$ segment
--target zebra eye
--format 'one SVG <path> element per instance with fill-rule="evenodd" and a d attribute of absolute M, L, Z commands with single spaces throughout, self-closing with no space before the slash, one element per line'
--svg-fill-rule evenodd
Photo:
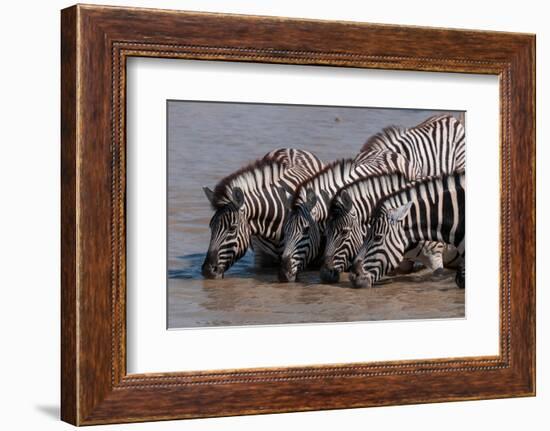
<path fill-rule="evenodd" d="M 304 226 L 302 230 L 303 234 L 308 234 L 310 229 L 310 227 L 308 226 Z"/>
<path fill-rule="evenodd" d="M 381 234 L 375 234 L 374 236 L 374 240 L 377 241 L 381 241 L 383 239 L 383 235 Z"/>
<path fill-rule="evenodd" d="M 342 232 L 344 235 L 348 235 L 350 233 L 351 229 L 347 227 L 343 228 L 342 227 Z"/>

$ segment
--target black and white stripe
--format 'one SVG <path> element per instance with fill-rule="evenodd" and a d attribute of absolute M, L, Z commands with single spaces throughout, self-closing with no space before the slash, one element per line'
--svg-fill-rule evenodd
<path fill-rule="evenodd" d="M 211 237 L 206 257 L 202 267 L 203 275 L 208 278 L 220 278 L 239 259 L 243 256 L 252 242 L 256 254 L 276 255 L 280 249 L 283 222 L 287 212 L 287 200 L 299 185 L 323 168 L 323 163 L 309 151 L 290 149 L 279 149 L 266 154 L 263 158 L 237 171 L 220 181 L 213 191 L 207 188 L 203 189 L 215 212 L 210 222 Z"/>
<path fill-rule="evenodd" d="M 370 175 L 379 175 L 384 173 L 401 172 L 404 178 L 413 179 L 416 174 L 407 160 L 398 154 L 387 151 L 372 150 L 367 153 L 358 155 L 355 159 L 344 159 L 332 163 L 300 185 L 296 191 L 291 206 L 291 210 L 284 224 L 284 247 L 282 255 L 279 277 L 281 281 L 294 281 L 298 272 L 320 255 L 324 236 L 325 224 L 332 199 L 339 190 L 352 182 Z"/>
<path fill-rule="evenodd" d="M 444 174 L 465 169 L 465 138 L 464 127 L 455 117 L 448 115 L 433 116 L 419 125 L 407 129 L 394 127 L 386 128 L 380 133 L 370 138 L 363 148 L 365 152 L 387 150 L 403 156 L 410 161 L 417 178 Z M 339 197 L 336 196 L 336 205 L 327 236 L 327 245 L 321 275 L 324 281 L 337 281 L 341 272 L 347 269 L 366 236 L 368 216 L 365 211 L 358 213 L 357 224 L 353 225 L 353 212 L 349 214 L 342 210 L 343 206 L 338 207 Z M 456 258 L 456 251 L 447 249 L 443 244 L 422 244 L 416 249 L 404 257 L 408 258 L 414 257 L 433 271 L 443 267 L 444 260 L 448 262 Z M 365 187 L 353 189 L 352 198 L 354 205 L 364 209 L 366 205 L 372 207 L 376 191 Z"/>
<path fill-rule="evenodd" d="M 465 252 L 465 177 L 463 172 L 426 179 L 409 186 L 383 199 L 373 212 L 372 223 L 365 241 L 353 263 L 350 278 L 354 287 L 370 287 L 383 276 L 396 267 L 402 260 L 405 253 L 421 241 L 438 241 L 455 246 L 463 261 Z M 457 285 L 464 288 L 464 267 L 463 262 L 457 272 Z"/>
<path fill-rule="evenodd" d="M 390 127 L 371 137 L 363 147 L 361 151 L 383 151 L 388 150 L 401 155 L 413 164 L 420 177 L 439 175 L 465 169 L 466 156 L 465 129 L 461 122 L 451 115 L 439 115 L 431 117 L 422 123 L 412 128 L 406 128 Z"/>
<path fill-rule="evenodd" d="M 369 176 L 353 182 L 340 190 L 333 199 L 331 205 L 325 231 L 326 241 L 321 272 L 321 279 L 326 282 L 338 282 L 340 273 L 347 270 L 365 240 L 370 224 L 372 212 L 381 199 L 411 184 L 402 174 L 388 174 L 387 175 Z M 405 254 L 404 258 L 421 263 L 434 272 L 444 267 L 444 252 L 448 262 L 457 255 L 452 250 L 448 251 L 444 244 L 436 242 L 422 242 Z"/>
<path fill-rule="evenodd" d="M 339 278 L 339 273 L 346 271 L 363 243 L 367 232 L 372 212 L 380 199 L 411 184 L 405 176 L 399 173 L 393 174 L 371 175 L 355 181 L 339 190 L 332 200 L 325 230 L 326 241 L 321 272 L 321 279 L 326 282 L 336 282 Z"/>

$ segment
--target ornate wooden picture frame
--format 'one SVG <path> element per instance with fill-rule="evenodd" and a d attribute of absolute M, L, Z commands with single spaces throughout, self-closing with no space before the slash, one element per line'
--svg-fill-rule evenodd
<path fill-rule="evenodd" d="M 534 35 L 340 22 L 78 5 L 62 11 L 61 45 L 62 194 L 62 382 L 61 416 L 64 421 L 77 425 L 329 409 L 525 396 L 535 395 L 535 39 Z M 184 59 L 336 66 L 356 68 L 472 73 L 498 75 L 500 84 L 501 217 L 500 222 L 500 355 L 487 357 L 466 357 L 420 360 L 217 371 L 128 374 L 126 370 L 126 276 L 125 244 L 126 140 L 126 60 L 133 56 Z"/>

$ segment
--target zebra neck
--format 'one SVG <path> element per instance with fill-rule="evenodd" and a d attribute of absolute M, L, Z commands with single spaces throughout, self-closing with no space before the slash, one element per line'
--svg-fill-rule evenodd
<path fill-rule="evenodd" d="M 353 209 L 357 215 L 357 221 L 366 233 L 367 225 L 370 220 L 375 207 L 382 199 L 406 186 L 408 182 L 405 178 L 400 175 L 392 175 L 390 176 L 374 177 L 367 180 L 360 185 L 351 187 L 348 191 L 352 198 Z"/>
<path fill-rule="evenodd" d="M 307 188 L 313 188 L 317 196 L 317 203 L 311 212 L 315 221 L 318 222 L 325 219 L 328 215 L 328 208 L 332 200 L 340 189 L 358 179 L 361 173 L 356 168 L 355 164 L 351 159 L 343 162 L 334 164 L 325 172 L 311 180 Z"/>
<path fill-rule="evenodd" d="M 272 188 L 271 193 L 267 192 L 259 196 L 252 201 L 246 214 L 247 221 L 250 227 L 251 234 L 273 241 L 280 240 L 282 232 L 282 225 L 287 211 L 284 204 L 275 190 Z"/>

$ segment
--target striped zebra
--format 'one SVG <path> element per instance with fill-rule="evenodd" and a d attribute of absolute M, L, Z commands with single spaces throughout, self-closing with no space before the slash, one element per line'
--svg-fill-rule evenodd
<path fill-rule="evenodd" d="M 354 287 L 370 287 L 383 276 L 398 265 L 407 251 L 420 241 L 435 241 L 450 244 L 456 247 L 462 259 L 462 263 L 457 271 L 456 280 L 458 287 L 464 288 L 465 279 L 464 266 L 465 244 L 465 176 L 463 172 L 426 179 L 409 186 L 383 199 L 374 211 L 371 228 L 363 245 L 353 263 L 350 279 Z"/>
<path fill-rule="evenodd" d="M 323 168 L 323 163 L 314 155 L 307 151 L 291 149 L 278 149 L 267 154 L 262 158 L 222 179 L 213 191 L 205 187 L 204 191 L 215 212 L 210 221 L 211 238 L 202 269 L 203 276 L 207 278 L 222 278 L 225 272 L 239 259 L 245 254 L 250 245 L 254 249 L 255 257 L 265 255 L 275 258 L 280 251 L 283 221 L 287 212 L 286 202 L 299 185 Z M 256 258 L 257 262 L 265 260 Z"/>
<path fill-rule="evenodd" d="M 332 198 L 341 188 L 354 181 L 367 175 L 380 174 L 388 172 L 401 172 L 410 180 L 417 174 L 412 168 L 408 161 L 398 154 L 387 151 L 372 150 L 367 153 L 361 154 L 354 159 L 345 159 L 333 162 L 301 184 L 296 190 L 289 206 L 291 210 L 284 224 L 284 243 L 279 274 L 280 281 L 294 281 L 298 272 L 303 269 L 319 255 L 322 248 L 323 238 L 328 211 Z"/>
<path fill-rule="evenodd" d="M 420 124 L 411 128 L 387 127 L 381 132 L 371 137 L 363 146 L 362 151 L 390 151 L 400 154 L 412 163 L 419 174 L 417 177 L 433 176 L 452 173 L 457 170 L 465 170 L 466 154 L 465 131 L 463 125 L 453 116 L 445 114 L 431 117 Z"/>
<path fill-rule="evenodd" d="M 398 173 L 369 176 L 353 182 L 341 189 L 332 200 L 325 232 L 326 239 L 325 248 L 321 270 L 321 278 L 323 282 L 333 283 L 338 281 L 340 273 L 347 270 L 367 236 L 373 210 L 381 199 L 411 184 L 406 177 Z M 406 266 L 413 261 L 419 262 L 436 273 L 445 266 L 452 265 L 457 256 L 455 250 L 449 250 L 443 243 L 435 242 L 421 242 L 405 254 L 405 265 L 400 265 L 400 269 L 405 270 Z M 407 271 L 413 270 L 411 265 Z"/>
<path fill-rule="evenodd" d="M 417 178 L 444 174 L 465 169 L 465 134 L 463 125 L 452 115 L 437 115 L 429 118 L 417 126 L 410 128 L 389 127 L 369 139 L 362 149 L 364 151 L 372 151 L 389 150 L 402 155 L 411 162 Z M 327 246 L 321 271 L 321 278 L 327 282 L 336 282 L 339 278 L 339 273 L 347 269 L 365 238 L 368 218 L 366 213 L 359 213 L 359 224 L 353 225 L 354 214 L 346 214 L 345 205 L 338 205 L 338 198 L 327 236 Z M 457 256 L 456 251 L 441 244 L 419 244 L 419 248 L 407 255 L 402 267 L 408 266 L 412 268 L 411 258 L 415 258 L 434 271 L 446 265 L 452 265 Z M 370 208 L 373 200 L 368 196 L 372 191 L 364 188 L 360 190 L 354 189 L 352 200 L 367 199 Z M 354 203 L 355 207 L 361 203 Z"/>

